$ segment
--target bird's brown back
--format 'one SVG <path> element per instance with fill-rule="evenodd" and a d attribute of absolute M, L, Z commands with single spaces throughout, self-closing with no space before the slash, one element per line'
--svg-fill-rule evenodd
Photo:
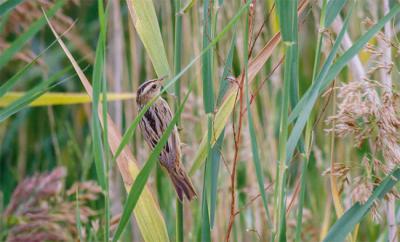
<path fill-rule="evenodd" d="M 172 119 L 172 114 L 170 109 L 166 101 L 160 98 L 153 103 L 153 104 L 144 115 L 140 123 L 139 124 L 145 140 L 152 150 L 156 146 L 165 130 Z M 160 155 L 160 163 L 167 169 L 180 163 L 180 144 L 179 135 L 175 126 L 174 129 L 168 139 L 167 143 L 164 147 Z"/>

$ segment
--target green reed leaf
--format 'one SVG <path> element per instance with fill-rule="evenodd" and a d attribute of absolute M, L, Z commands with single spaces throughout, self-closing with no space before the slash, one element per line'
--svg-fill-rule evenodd
<path fill-rule="evenodd" d="M 1 4 L 0 5 L 0 16 L 2 16 L 10 11 L 16 7 L 16 6 L 26 0 L 7 0 Z"/>
<path fill-rule="evenodd" d="M 327 9 L 325 17 L 324 26 L 325 28 L 330 26 L 336 17 L 340 12 L 345 5 L 347 1 L 348 0 L 329 0 L 326 9 Z"/>
<path fill-rule="evenodd" d="M 154 67 L 155 71 L 159 77 L 165 76 L 170 74 L 170 70 L 167 57 L 158 22 L 156 13 L 154 7 L 152 0 L 127 0 L 128 7 L 131 13 L 131 17 L 133 20 L 135 28 L 149 56 Z"/>

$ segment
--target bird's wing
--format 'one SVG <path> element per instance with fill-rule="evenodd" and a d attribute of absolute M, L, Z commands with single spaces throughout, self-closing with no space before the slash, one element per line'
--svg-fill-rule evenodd
<path fill-rule="evenodd" d="M 160 98 L 149 109 L 145 114 L 142 119 L 140 123 L 140 127 L 142 131 L 144 138 L 152 150 L 159 141 L 162 135 L 170 123 L 172 119 L 172 113 L 166 101 Z M 164 147 L 160 155 L 160 163 L 168 169 L 175 167 L 180 164 L 180 157 L 181 153 L 179 135 L 176 127 L 175 126 L 168 139 L 167 143 Z"/>
<path fill-rule="evenodd" d="M 167 167 L 172 167 L 176 165 L 175 163 L 180 163 L 180 155 L 181 153 L 180 148 L 180 144 L 179 135 L 176 127 L 175 126 L 161 155 L 161 160 Z M 170 123 L 172 119 L 172 113 L 166 101 L 162 99 L 160 99 L 160 105 L 156 105 L 159 109 L 157 113 L 161 115 L 164 121 L 163 123 L 162 132 L 164 132 L 164 131 Z"/>
<path fill-rule="evenodd" d="M 155 129 L 153 129 L 154 123 L 155 121 L 152 116 L 150 110 L 148 110 L 142 118 L 139 124 L 142 134 L 146 142 L 152 150 L 155 147 L 159 140 L 159 137 Z"/>

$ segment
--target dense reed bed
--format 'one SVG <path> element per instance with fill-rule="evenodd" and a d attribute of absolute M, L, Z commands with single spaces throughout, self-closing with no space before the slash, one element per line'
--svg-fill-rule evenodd
<path fill-rule="evenodd" d="M 49 0 L 0 0 L 0 241 L 349 241 L 398 241 L 400 218 L 398 184 L 400 177 L 399 55 L 400 5 L 396 0 L 361 1 L 331 0 L 250 0 L 246 1 L 202 0 L 143 0 L 109 1 Z M 173 111 L 172 117 L 154 149 L 148 148 L 139 129 L 139 122 L 156 99 L 152 99 L 139 111 L 135 100 L 137 89 L 145 80 L 165 77 L 160 96 L 166 100 Z M 174 127 L 178 127 L 182 151 L 181 160 L 196 189 L 197 198 L 191 202 L 179 200 L 168 176 L 157 161 Z"/>

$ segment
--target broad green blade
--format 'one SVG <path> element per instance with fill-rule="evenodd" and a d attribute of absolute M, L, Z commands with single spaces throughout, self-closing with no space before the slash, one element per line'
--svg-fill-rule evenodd
<path fill-rule="evenodd" d="M 207 201 L 207 193 L 205 187 L 206 187 L 205 183 L 206 183 L 204 180 L 203 187 L 203 192 L 202 203 L 201 212 L 202 210 L 201 216 L 202 214 L 201 221 L 201 242 L 207 242 L 211 241 L 211 236 L 210 225 L 208 208 Z M 205 169 L 206 171 L 206 166 Z"/>
<path fill-rule="evenodd" d="M 93 82 L 92 97 L 93 97 L 92 108 L 92 134 L 93 152 L 96 170 L 97 176 L 98 181 L 104 192 L 106 191 L 107 175 L 105 172 L 105 165 L 104 148 L 101 137 L 102 137 L 101 125 L 98 113 L 99 104 L 101 88 L 101 84 L 103 76 L 104 60 L 104 52 L 105 40 L 102 34 L 100 34 L 96 50 L 95 62 L 93 68 L 92 78 Z"/>
<path fill-rule="evenodd" d="M 210 227 L 213 228 L 215 220 L 215 213 L 217 205 L 218 178 L 219 172 L 221 153 L 222 144 L 224 139 L 224 129 L 219 136 L 215 144 L 211 150 L 211 163 L 210 167 L 211 171 L 210 185 L 211 187 L 210 196 L 209 201 L 210 199 L 209 211 Z M 231 44 L 224 68 L 223 73 L 220 80 L 220 84 L 217 101 L 217 105 L 220 105 L 222 101 L 224 96 L 228 90 L 229 82 L 227 78 L 229 73 L 232 68 L 233 59 L 233 55 L 235 47 L 236 39 L 236 31 L 232 39 Z"/>
<path fill-rule="evenodd" d="M 253 160 L 254 169 L 256 173 L 257 181 L 263 204 L 267 216 L 266 220 L 270 228 L 272 228 L 272 223 L 268 208 L 267 198 L 264 186 L 264 179 L 259 152 L 256 136 L 256 131 L 254 125 L 253 117 L 251 112 L 251 108 L 249 94 L 249 87 L 248 64 L 248 44 L 246 40 L 243 45 L 244 53 L 245 79 L 245 93 L 247 114 L 249 131 L 251 143 L 251 148 L 253 157 L 252 162 Z M 244 40 L 249 39 L 248 33 L 250 28 L 246 24 L 246 31 L 244 36 Z M 248 23 L 248 16 L 247 21 Z"/>
<path fill-rule="evenodd" d="M 93 85 L 92 94 L 93 99 L 92 106 L 92 115 L 91 119 L 92 129 L 92 147 L 97 177 L 99 183 L 103 190 L 104 206 L 104 210 L 103 217 L 105 226 L 102 226 L 105 241 L 110 239 L 110 222 L 111 214 L 110 216 L 109 181 L 108 177 L 109 175 L 109 161 L 108 152 L 109 146 L 107 141 L 108 139 L 108 124 L 106 115 L 108 114 L 108 110 L 106 96 L 105 66 L 106 46 L 106 36 L 107 32 L 106 25 L 107 14 L 105 12 L 102 0 L 98 0 L 98 15 L 100 26 L 100 31 L 96 48 L 95 58 L 92 75 L 92 81 Z M 100 104 L 103 111 L 102 115 L 99 115 L 98 111 Z M 104 99 L 100 102 L 100 97 Z M 103 125 L 101 127 L 101 120 Z"/>
<path fill-rule="evenodd" d="M 203 95 L 203 101 L 204 105 L 205 113 L 212 113 L 214 110 L 214 82 L 213 78 L 212 63 L 213 55 L 212 49 L 208 49 L 202 57 L 202 63 L 201 67 L 202 73 Z M 213 0 L 206 0 L 203 4 L 203 50 L 209 45 L 212 38 L 211 23 L 211 17 L 213 13 L 212 11 L 213 7 Z"/>
<path fill-rule="evenodd" d="M 170 69 L 167 58 L 166 53 L 163 42 L 154 7 L 152 0 L 126 0 L 134 25 L 139 36 L 150 58 L 158 77 L 166 76 L 170 75 Z"/>
<path fill-rule="evenodd" d="M 210 195 L 210 207 L 209 211 L 210 215 L 210 227 L 213 228 L 215 220 L 216 208 L 217 208 L 218 186 L 218 182 L 219 172 L 221 153 L 222 144 L 224 139 L 224 129 L 214 145 L 211 150 L 211 173 L 210 184 L 211 188 Z"/>
<path fill-rule="evenodd" d="M 19 4 L 23 2 L 24 1 L 26 0 L 7 0 L 1 4 L 0 7 L 0 17 L 2 16 L 14 8 Z"/>
<path fill-rule="evenodd" d="M 296 28 L 294 24 L 295 22 L 297 26 L 297 21 L 295 21 L 297 17 L 296 13 L 297 9 L 298 1 L 282 1 L 276 0 L 278 1 L 275 1 L 279 20 L 279 24 L 281 29 L 282 40 L 288 42 L 295 41 L 297 33 L 295 31 Z"/>
<path fill-rule="evenodd" d="M 207 140 L 208 147 L 207 148 L 207 157 L 204 172 L 203 180 L 202 203 L 201 209 L 202 219 L 201 227 L 202 235 L 202 241 L 210 241 L 209 238 L 211 233 L 209 209 L 208 208 L 211 203 L 210 198 L 211 200 L 211 193 L 212 191 L 211 186 L 212 164 L 211 165 L 212 159 L 212 151 L 211 147 L 210 142 L 213 136 L 213 114 L 209 113 L 207 116 L 207 124 L 208 122 L 207 135 L 208 139 Z"/>
<path fill-rule="evenodd" d="M 345 5 L 347 1 L 348 0 L 329 0 L 326 9 L 327 9 L 324 24 L 325 24 L 324 27 L 326 28 L 330 26 L 336 17 L 340 12 Z"/>

